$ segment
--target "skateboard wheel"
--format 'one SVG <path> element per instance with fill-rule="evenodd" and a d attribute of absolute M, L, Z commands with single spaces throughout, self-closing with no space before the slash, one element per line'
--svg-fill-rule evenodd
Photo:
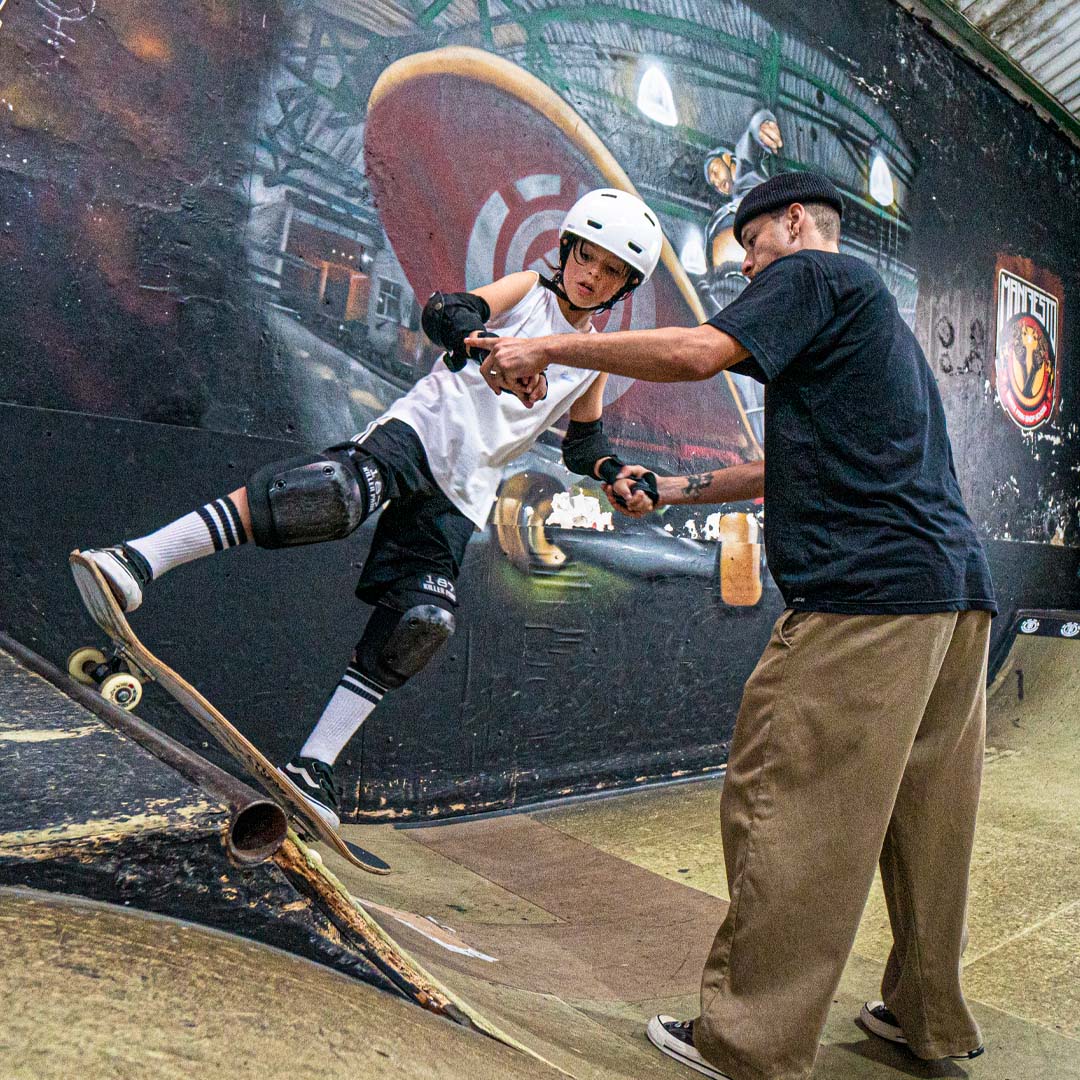
<path fill-rule="evenodd" d="M 126 672 L 119 672 L 106 677 L 101 684 L 100 691 L 103 697 L 124 709 L 130 711 L 138 704 L 142 696 L 142 685 L 138 678 Z"/>
<path fill-rule="evenodd" d="M 106 661 L 106 656 L 101 650 L 93 647 L 85 647 L 76 650 L 70 654 L 67 663 L 67 670 L 70 676 L 78 682 L 85 685 L 92 685 L 95 681 L 91 674 L 94 669 Z"/>

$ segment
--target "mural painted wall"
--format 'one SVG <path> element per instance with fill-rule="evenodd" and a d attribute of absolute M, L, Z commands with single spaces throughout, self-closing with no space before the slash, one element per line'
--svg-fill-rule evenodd
<path fill-rule="evenodd" d="M 994 632 L 1003 641 L 1017 607 L 1080 607 L 1080 405 L 1075 312 L 1080 294 L 1077 150 L 887 0 L 833 4 L 826 13 L 789 0 L 307 0 L 278 6 L 224 0 L 11 2 L 0 13 L 0 399 L 12 429 L 39 455 L 42 432 L 79 461 L 72 473 L 14 491 L 26 530 L 10 542 L 13 559 L 30 558 L 13 617 L 59 650 L 67 601 L 61 569 L 30 551 L 39 522 L 66 505 L 61 542 L 115 540 L 85 535 L 73 507 L 126 530 L 125 515 L 151 524 L 189 508 L 169 498 L 195 462 L 287 453 L 288 443 L 333 444 L 359 430 L 440 361 L 420 330 L 420 308 L 432 290 L 473 288 L 514 270 L 555 261 L 558 225 L 570 203 L 591 186 L 635 189 L 658 213 L 668 241 L 661 268 L 602 329 L 696 323 L 729 303 L 746 286 L 730 225 L 740 198 L 769 176 L 788 169 L 825 171 L 848 200 L 842 247 L 878 269 L 922 343 L 943 395 L 964 495 L 991 550 L 1004 616 Z M 490 807 L 722 765 L 742 683 L 766 638 L 780 600 L 761 558 L 767 507 L 670 508 L 643 523 L 612 516 L 598 489 L 560 464 L 558 425 L 507 471 L 491 524 L 476 534 L 464 572 L 465 623 L 444 658 L 382 708 L 350 750 L 347 771 L 361 811 L 408 815 Z M 604 416 L 626 459 L 693 473 L 761 456 L 761 387 L 737 374 L 690 387 L 610 380 Z M 216 661 L 240 713 L 234 718 L 270 749 L 288 750 L 321 704 L 364 616 L 352 607 L 331 628 L 340 649 L 290 634 L 309 605 L 332 607 L 317 583 L 298 598 L 266 649 L 293 656 L 309 674 L 286 704 L 239 689 L 262 677 L 260 647 L 245 640 Z M 134 449 L 137 424 L 161 424 L 155 470 L 164 487 L 105 513 L 110 471 L 147 467 Z M 200 596 L 198 636 L 217 634 L 230 619 Z M 274 555 L 260 554 L 250 587 L 272 588 Z M 62 417 L 108 422 L 108 440 Z M 338 557 L 356 564 L 365 552 L 365 532 Z"/>

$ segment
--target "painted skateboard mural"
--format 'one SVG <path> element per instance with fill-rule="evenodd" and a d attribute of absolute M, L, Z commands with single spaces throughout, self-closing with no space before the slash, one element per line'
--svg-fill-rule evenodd
<path fill-rule="evenodd" d="M 1075 206 L 1080 204 L 1080 160 L 1074 147 L 887 0 L 815 10 L 793 0 L 365 4 L 296 0 L 253 18 L 244 6 L 117 0 L 55 33 L 39 6 L 4 7 L 0 57 L 11 76 L 0 95 L 0 282 L 7 306 L 0 328 L 0 400 L 22 464 L 9 473 L 9 624 L 66 653 L 71 618 L 69 581 L 56 573 L 70 549 L 145 526 L 234 484 L 265 458 L 332 444 L 362 429 L 438 361 L 420 329 L 419 310 L 430 288 L 466 288 L 551 255 L 559 216 L 581 188 L 603 183 L 636 190 L 658 214 L 670 247 L 654 283 L 608 319 L 609 326 L 696 322 L 732 300 L 745 285 L 729 225 L 735 202 L 766 175 L 808 168 L 826 173 L 845 193 L 844 248 L 877 268 L 923 347 L 943 397 L 963 494 L 984 537 L 1006 607 L 1057 611 L 1076 607 L 1080 542 L 1080 428 L 1077 424 Z M 722 762 L 738 696 L 778 598 L 759 559 L 759 590 L 723 586 L 760 534 L 761 507 L 677 508 L 629 526 L 561 467 L 556 429 L 508 471 L 494 520 L 472 540 L 465 570 L 475 602 L 460 641 L 414 695 L 376 715 L 349 780 L 391 814 L 508 802 Z M 214 670 L 213 699 L 288 744 L 324 701 L 331 677 L 318 667 L 329 640 L 351 644 L 360 618 L 348 583 L 312 604 L 301 588 L 279 637 L 263 613 L 267 640 L 196 656 L 244 615 L 183 595 L 195 623 L 174 641 L 181 670 Z M 754 384 L 727 378 L 686 388 L 612 382 L 606 417 L 620 449 L 665 471 L 698 472 L 758 454 L 761 400 Z M 249 562 L 265 593 L 308 557 L 332 570 L 337 552 Z M 627 661 L 642 676 L 612 702 L 603 672 Z M 290 670 L 285 696 L 253 696 L 264 668 Z M 516 684 L 499 661 L 509 634 L 528 659 Z"/>
<path fill-rule="evenodd" d="M 616 186 L 634 192 L 633 184 L 586 122 L 546 85 L 516 65 L 475 48 L 449 48 L 403 58 L 385 70 L 372 90 L 365 133 L 366 172 L 384 228 L 417 299 L 436 290 L 472 289 L 520 269 L 535 269 L 548 274 L 557 263 L 559 222 L 579 195 L 595 187 Z M 617 404 L 605 411 L 614 435 L 643 449 L 667 454 L 667 468 L 691 467 L 705 457 L 724 465 L 758 457 L 761 451 L 731 377 L 712 381 L 688 395 L 683 388 L 644 383 L 622 388 Z M 601 330 L 638 329 L 661 325 L 694 325 L 705 317 L 697 295 L 670 245 L 666 243 L 660 267 L 648 283 L 596 323 Z M 439 137 L 421 145 L 400 138 L 401 130 L 418 114 L 426 117 Z M 473 168 L 468 159 L 479 130 L 498 162 Z"/>

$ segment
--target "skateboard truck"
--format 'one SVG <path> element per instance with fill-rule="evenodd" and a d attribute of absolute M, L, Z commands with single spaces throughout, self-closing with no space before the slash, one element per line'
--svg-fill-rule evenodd
<path fill-rule="evenodd" d="M 96 685 L 103 697 L 127 711 L 133 710 L 142 698 L 142 685 L 148 678 L 119 648 L 113 647 L 107 653 L 95 647 L 84 647 L 74 651 L 68 658 L 67 667 L 69 675 L 83 685 Z"/>

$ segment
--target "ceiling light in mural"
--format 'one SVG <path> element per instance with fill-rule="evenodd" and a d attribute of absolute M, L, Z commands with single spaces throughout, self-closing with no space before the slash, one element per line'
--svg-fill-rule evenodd
<path fill-rule="evenodd" d="M 680 255 L 680 261 L 687 272 L 696 275 L 705 274 L 707 269 L 706 259 L 703 241 L 700 233 L 696 230 L 692 230 L 685 239 Z"/>
<path fill-rule="evenodd" d="M 878 151 L 873 151 L 869 184 L 871 196 L 876 202 L 885 207 L 891 207 L 895 200 L 895 187 L 891 171 L 885 157 Z"/>
<path fill-rule="evenodd" d="M 644 115 L 658 123 L 667 126 L 674 126 L 679 122 L 671 88 L 667 78 L 659 66 L 654 65 L 647 68 L 640 82 L 637 99 L 637 106 Z"/>

